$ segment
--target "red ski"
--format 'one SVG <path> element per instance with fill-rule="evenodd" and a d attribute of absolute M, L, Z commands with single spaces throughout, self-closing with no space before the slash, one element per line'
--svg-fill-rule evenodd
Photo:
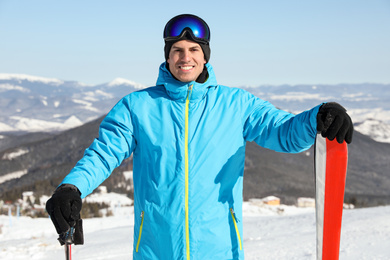
<path fill-rule="evenodd" d="M 335 260 L 339 259 L 340 240 L 345 186 L 348 160 L 348 151 L 346 142 L 339 144 L 336 140 L 332 141 L 317 135 L 315 147 L 315 171 L 316 193 L 316 204 L 317 258 L 319 260 Z"/>

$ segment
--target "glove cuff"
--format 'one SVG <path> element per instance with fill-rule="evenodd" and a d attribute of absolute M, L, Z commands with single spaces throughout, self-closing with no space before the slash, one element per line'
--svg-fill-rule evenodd
<path fill-rule="evenodd" d="M 58 187 L 57 188 L 54 193 L 56 193 L 60 191 L 67 190 L 77 191 L 81 197 L 81 193 L 78 188 L 74 185 L 70 184 L 63 184 Z"/>

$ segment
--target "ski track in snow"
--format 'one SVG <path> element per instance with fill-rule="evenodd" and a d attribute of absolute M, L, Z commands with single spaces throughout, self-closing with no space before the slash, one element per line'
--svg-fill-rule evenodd
<path fill-rule="evenodd" d="M 314 209 L 301 209 L 290 206 L 282 215 L 269 211 L 262 212 L 252 206 L 244 203 L 244 239 L 245 256 L 247 260 L 280 259 L 306 259 L 315 260 L 315 216 Z M 346 210 L 344 211 L 341 237 L 340 260 L 390 260 L 390 206 L 382 207 Z M 10 259 L 26 259 L 35 260 L 64 259 L 64 249 L 59 245 L 54 227 L 49 219 L 43 218 L 33 219 L 25 217 L 10 217 L 2 215 L 0 219 L 0 226 L 2 230 L 0 237 L 0 259 L 6 260 Z M 129 207 L 116 208 L 113 217 L 84 219 L 84 228 L 85 244 L 72 247 L 73 259 L 94 260 L 102 259 L 106 260 L 113 259 L 117 260 L 126 259 L 132 259 L 133 233 L 133 208 Z"/>

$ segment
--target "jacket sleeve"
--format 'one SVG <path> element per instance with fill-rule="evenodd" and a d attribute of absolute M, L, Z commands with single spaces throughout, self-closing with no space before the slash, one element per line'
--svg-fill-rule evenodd
<path fill-rule="evenodd" d="M 314 143 L 317 132 L 317 122 L 316 118 L 320 105 L 296 115 L 276 108 L 271 104 L 252 95 L 250 95 L 245 106 L 246 110 L 244 112 L 244 137 L 246 141 L 254 141 L 261 146 L 278 152 L 293 153 L 298 153 L 310 148 Z"/>
<path fill-rule="evenodd" d="M 130 156 L 136 145 L 136 142 L 133 133 L 133 126 L 131 118 L 129 96 L 127 96 L 117 103 L 104 119 L 101 124 L 99 130 L 99 137 L 95 139 L 88 149 L 87 148 L 82 158 L 65 178 L 61 184 L 73 184 L 80 190 L 82 199 L 87 196 L 107 178 L 108 178 L 114 169 L 119 166 L 124 159 Z"/>

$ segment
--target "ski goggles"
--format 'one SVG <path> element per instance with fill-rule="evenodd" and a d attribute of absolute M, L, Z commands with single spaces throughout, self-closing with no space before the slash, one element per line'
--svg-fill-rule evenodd
<path fill-rule="evenodd" d="M 206 22 L 200 18 L 194 15 L 188 14 L 184 14 L 175 17 L 168 21 L 164 29 L 163 37 L 165 41 L 176 40 L 181 38 L 185 33 L 185 32 L 189 32 L 195 41 L 199 41 L 209 43 L 210 39 L 210 30 Z"/>

